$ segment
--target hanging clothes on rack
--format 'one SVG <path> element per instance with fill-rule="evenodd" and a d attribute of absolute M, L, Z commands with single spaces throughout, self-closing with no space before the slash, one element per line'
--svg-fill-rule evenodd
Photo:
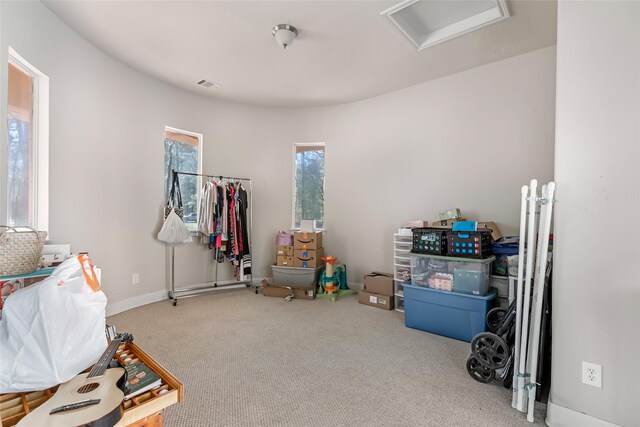
<path fill-rule="evenodd" d="M 211 236 L 215 234 L 215 222 L 214 213 L 217 202 L 217 192 L 215 183 L 208 181 L 203 185 L 200 194 L 200 203 L 198 213 L 198 231 L 202 234 L 201 238 L 202 244 L 209 244 Z"/>
<path fill-rule="evenodd" d="M 247 193 L 240 182 L 238 189 L 239 211 L 240 224 L 241 248 L 240 262 L 241 262 L 240 268 L 242 276 L 251 274 L 251 258 L 247 222 L 247 216 L 248 202 Z"/>
<path fill-rule="evenodd" d="M 218 262 L 223 262 L 226 257 L 234 267 L 236 279 L 240 280 L 251 273 L 251 259 L 247 217 L 248 203 L 247 191 L 240 182 L 226 182 L 220 181 L 207 181 L 203 186 L 200 195 L 198 230 L 201 234 L 201 242 L 208 245 L 210 249 L 216 249 L 214 259 Z"/>
<path fill-rule="evenodd" d="M 175 246 L 171 246 L 171 271 L 169 296 L 176 306 L 178 298 L 192 296 L 201 292 L 219 290 L 226 287 L 248 287 L 252 285 L 251 268 L 251 243 L 252 217 L 250 204 L 252 179 L 199 174 L 190 172 L 173 171 L 174 173 L 184 175 L 206 177 L 207 179 L 200 191 L 200 203 L 198 207 L 198 221 L 197 228 L 201 235 L 201 241 L 214 251 L 214 258 L 216 264 L 214 281 L 201 284 L 195 287 L 175 289 Z M 218 263 L 222 263 L 225 259 L 229 259 L 234 268 L 237 281 L 218 281 Z M 247 183 L 249 187 L 248 193 L 241 182 Z"/>

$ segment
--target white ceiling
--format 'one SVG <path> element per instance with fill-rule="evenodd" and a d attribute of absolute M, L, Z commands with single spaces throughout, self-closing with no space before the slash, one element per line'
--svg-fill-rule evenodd
<path fill-rule="evenodd" d="M 511 18 L 419 52 L 381 13 L 399 1 L 119 1 L 65 1 L 51 0 L 44 3 L 61 19 L 90 42 L 130 66 L 189 91 L 229 100 L 257 105 L 291 107 L 337 104 L 368 98 L 509 57 L 556 44 L 556 1 L 508 1 Z M 275 44 L 270 28 L 281 23 L 293 24 L 299 31 L 298 39 L 285 50 Z M 220 83 L 222 87 L 206 89 L 194 84 L 202 79 Z"/>

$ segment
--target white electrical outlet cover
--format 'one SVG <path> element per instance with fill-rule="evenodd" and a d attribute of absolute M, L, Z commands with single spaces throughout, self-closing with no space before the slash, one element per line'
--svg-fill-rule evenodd
<path fill-rule="evenodd" d="M 582 383 L 599 388 L 602 388 L 602 369 L 601 365 L 599 365 L 582 361 Z"/>

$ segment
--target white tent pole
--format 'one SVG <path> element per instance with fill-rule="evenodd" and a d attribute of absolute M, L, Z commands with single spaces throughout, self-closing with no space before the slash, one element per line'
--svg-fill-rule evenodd
<path fill-rule="evenodd" d="M 516 319 L 515 346 L 513 366 L 514 376 L 512 383 L 512 407 L 522 411 L 524 408 L 517 408 L 517 400 L 518 390 L 523 389 L 522 377 L 518 376 L 518 372 L 520 352 L 520 337 L 522 324 L 523 290 L 523 282 L 525 255 L 527 199 L 528 186 L 524 185 L 521 189 L 521 207 L 519 249 L 517 282 L 516 289 Z"/>
<path fill-rule="evenodd" d="M 526 360 L 528 339 L 529 319 L 529 313 L 531 286 L 533 271 L 533 262 L 536 252 L 536 243 L 535 239 L 536 225 L 537 180 L 533 179 L 530 183 L 528 228 L 527 247 L 527 255 L 525 281 L 523 289 L 524 293 L 522 313 L 522 323 L 519 365 L 517 374 L 521 379 L 522 384 L 527 384 Z M 525 402 L 526 396 L 525 391 L 522 387 L 518 389 L 517 403 L 516 408 L 522 412 L 526 412 L 526 406 Z"/>
<path fill-rule="evenodd" d="M 534 422 L 534 407 L 536 391 L 538 356 L 541 328 L 541 323 L 547 260 L 549 243 L 549 234 L 550 230 L 555 186 L 555 182 L 550 182 L 543 194 L 543 198 L 541 210 L 541 238 L 539 241 L 541 248 L 541 254 L 539 262 L 539 267 L 536 272 L 537 294 L 534 317 L 532 327 L 532 344 L 530 354 L 531 363 L 530 368 L 531 377 L 528 387 L 529 396 L 528 405 L 528 413 L 527 418 L 529 422 Z"/>
<path fill-rule="evenodd" d="M 537 243 L 536 255 L 534 259 L 535 264 L 533 270 L 532 286 L 529 319 L 528 337 L 526 358 L 525 365 L 525 371 L 527 375 L 524 386 L 523 391 L 525 395 L 523 412 L 527 413 L 528 405 L 528 388 L 530 385 L 531 362 L 534 330 L 535 329 L 534 314 L 537 302 L 538 276 L 540 269 L 540 264 L 542 253 L 542 245 L 541 243 L 544 238 L 544 232 L 543 227 L 546 210 L 540 206 L 540 211 L 538 221 L 538 226 L 536 243 Z M 546 184 L 541 187 L 541 197 L 536 199 L 538 204 L 543 199 L 547 193 L 547 186 Z"/>

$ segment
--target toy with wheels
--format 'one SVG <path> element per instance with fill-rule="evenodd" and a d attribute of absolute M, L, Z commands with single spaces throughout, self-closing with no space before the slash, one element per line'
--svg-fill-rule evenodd
<path fill-rule="evenodd" d="M 316 297 L 318 299 L 325 299 L 334 302 L 341 296 L 356 294 L 357 292 L 349 289 L 347 285 L 347 273 L 345 264 L 336 264 L 337 257 L 330 256 L 328 257 L 324 257 L 321 259 L 327 262 L 326 268 L 322 271 L 318 280 L 318 287 Z"/>

